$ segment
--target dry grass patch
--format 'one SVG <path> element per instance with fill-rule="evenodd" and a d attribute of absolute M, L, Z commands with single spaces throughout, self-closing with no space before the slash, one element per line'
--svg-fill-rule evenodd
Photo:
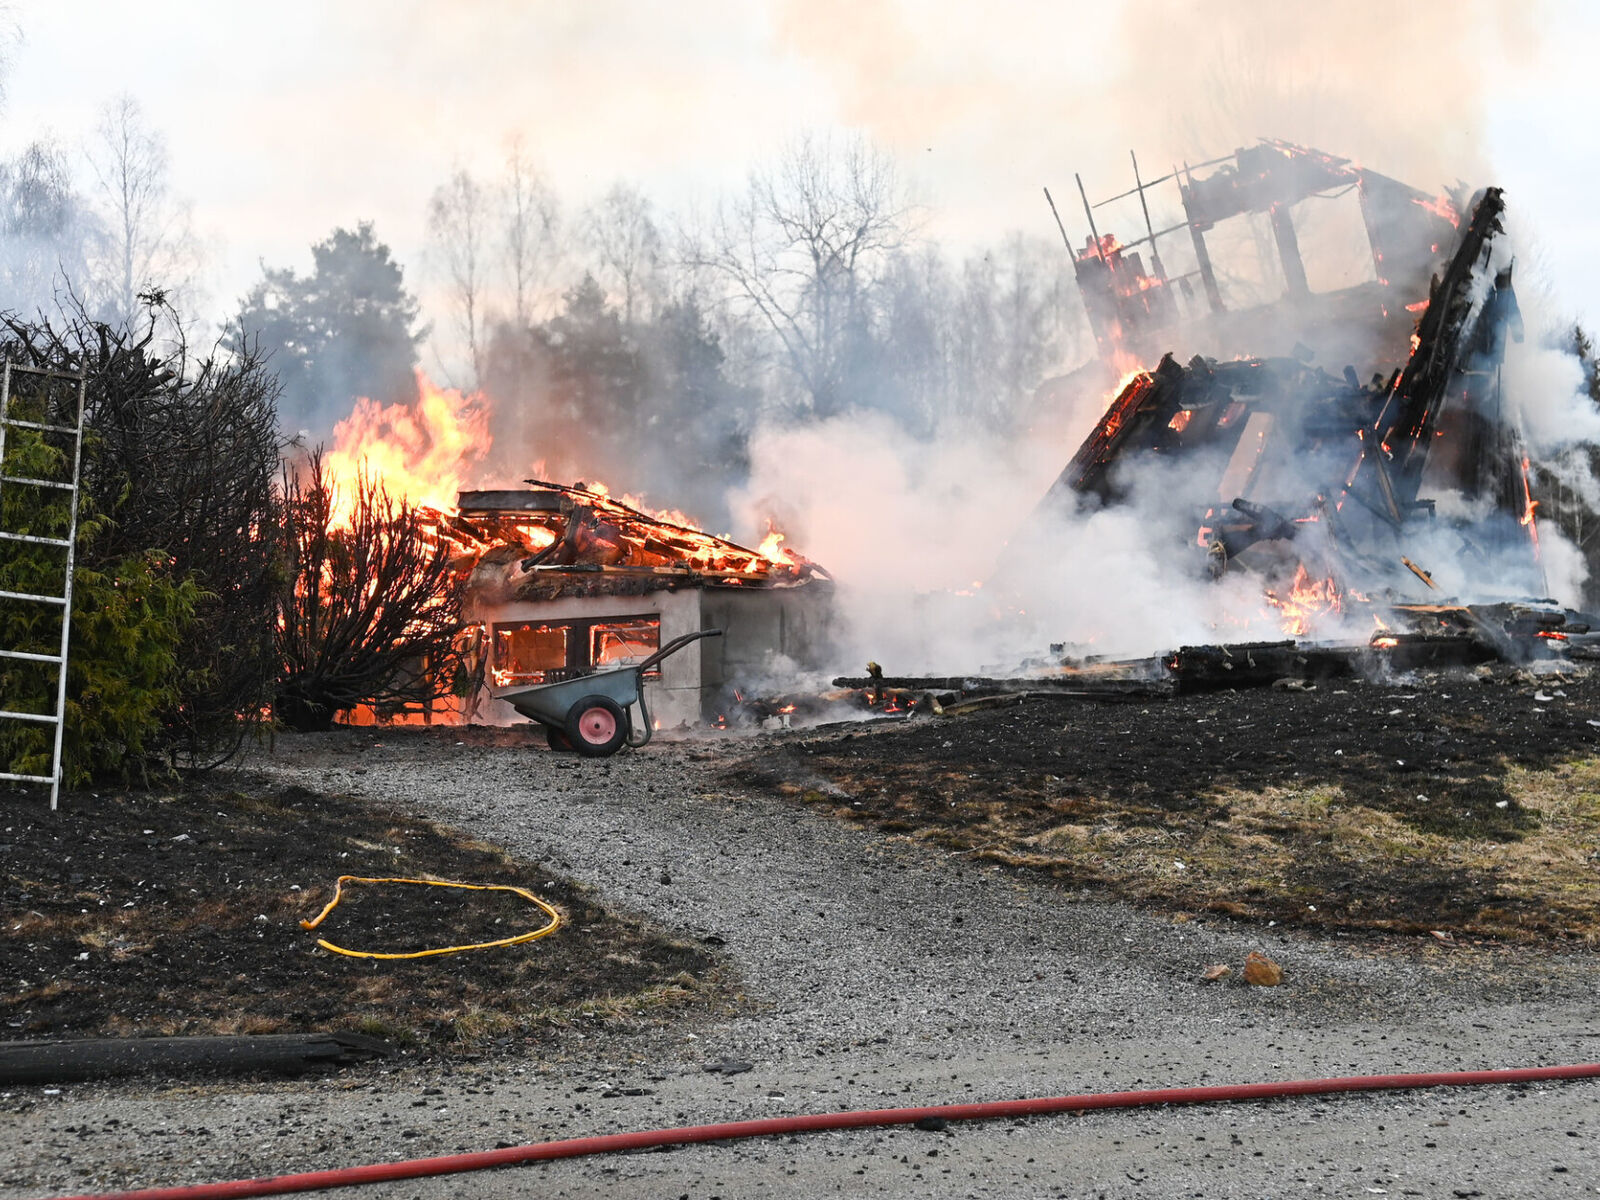
<path fill-rule="evenodd" d="M 1321 925 L 1407 931 L 1433 930 L 1510 940 L 1555 936 L 1600 945 L 1600 760 L 1584 759 L 1547 769 L 1505 767 L 1506 810 L 1515 809 L 1520 832 L 1509 838 L 1497 824 L 1474 837 L 1433 832 L 1385 811 L 1350 802 L 1339 787 L 1246 791 L 1222 788 L 1205 797 L 1214 807 L 1202 821 L 1170 813 L 1161 824 L 1123 824 L 1109 805 L 1100 823 L 1066 822 L 1035 833 L 992 813 L 965 828 L 923 827 L 918 836 L 1011 866 L 1043 871 L 1063 880 L 1105 886 L 1129 900 Z"/>
<path fill-rule="evenodd" d="M 879 830 L 1048 875 L 1066 884 L 1177 912 L 1207 910 L 1294 924 L 1587 944 L 1600 940 L 1600 783 L 1594 714 L 1600 711 L 1600 673 L 1575 669 L 1561 676 L 1516 671 L 1410 677 L 1392 683 L 1327 680 L 1308 691 L 1253 690 L 1114 702 L 1042 701 L 951 719 L 916 720 L 894 727 L 822 731 L 761 746 L 727 770 L 740 786 L 774 790 L 815 808 Z"/>

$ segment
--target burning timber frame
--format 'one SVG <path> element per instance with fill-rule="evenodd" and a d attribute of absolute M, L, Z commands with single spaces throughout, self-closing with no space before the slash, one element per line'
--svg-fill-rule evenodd
<path fill-rule="evenodd" d="M 1371 332 L 1362 310 L 1381 312 L 1380 329 L 1392 316 L 1403 324 L 1405 308 L 1425 295 L 1426 282 L 1455 238 L 1459 216 L 1451 199 L 1434 196 L 1346 159 L 1277 139 L 1262 139 L 1259 143 L 1198 164 L 1174 165 L 1169 172 L 1149 180 L 1142 177 L 1135 152 L 1129 151 L 1135 187 L 1091 203 L 1080 175 L 1074 175 L 1090 234 L 1080 249 L 1074 245 L 1049 194 L 1045 193 L 1068 250 L 1100 357 L 1122 371 L 1128 361 L 1151 361 L 1160 354 L 1159 342 L 1180 320 L 1207 325 L 1228 341 L 1247 331 L 1260 310 L 1229 311 L 1207 236 L 1220 225 L 1251 214 L 1268 218 L 1290 308 L 1306 310 L 1307 327 L 1331 315 Z M 1294 216 L 1295 207 L 1312 198 L 1335 199 L 1353 190 L 1357 196 L 1376 282 L 1320 295 L 1312 292 Z M 1101 229 L 1095 213 L 1136 196 L 1145 234 L 1128 242 Z M 1149 196 L 1165 185 L 1176 185 L 1185 220 L 1159 229 L 1152 223 Z M 1196 266 L 1192 270 L 1169 274 L 1160 248 L 1174 239 L 1187 242 Z M 1293 325 L 1289 312 L 1277 311 L 1274 319 Z"/>
<path fill-rule="evenodd" d="M 1308 525 L 1319 522 L 1329 541 L 1350 550 L 1375 547 L 1384 535 L 1397 535 L 1419 516 L 1432 520 L 1436 503 L 1420 497 L 1425 475 L 1472 498 L 1482 496 L 1528 531 L 1531 552 L 1537 556 L 1537 538 L 1520 441 L 1504 419 L 1500 372 L 1507 336 L 1519 341 L 1524 335 L 1509 268 L 1492 265 L 1492 241 L 1503 229 L 1504 200 L 1500 188 L 1485 189 L 1442 278 L 1436 277 L 1405 368 L 1364 385 L 1348 365 L 1341 379 L 1292 359 L 1219 362 L 1197 356 L 1184 369 L 1168 353 L 1153 371 L 1136 373 L 1111 404 L 1048 494 L 1044 506 L 1059 506 L 1070 496 L 1093 496 L 1104 502 L 1122 498 L 1126 467 L 1136 458 L 1186 456 L 1209 446 L 1228 455 L 1214 506 L 1205 510 L 1195 542 L 1222 565 L 1260 542 L 1293 539 Z M 1395 558 L 1426 584 L 1432 582 L 1402 557 Z"/>

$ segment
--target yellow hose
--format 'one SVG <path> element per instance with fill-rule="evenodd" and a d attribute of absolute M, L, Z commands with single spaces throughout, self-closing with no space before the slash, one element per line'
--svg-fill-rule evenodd
<path fill-rule="evenodd" d="M 519 895 L 544 911 L 551 918 L 545 926 L 534 931 L 495 941 L 401 953 L 364 952 L 343 948 L 319 938 L 317 945 L 331 952 L 351 957 L 388 960 L 411 959 L 526 943 L 552 934 L 562 925 L 562 917 L 556 909 L 526 889 L 508 885 L 477 885 L 457 882 L 400 878 L 377 878 L 343 875 L 338 878 L 333 897 L 319 914 L 310 921 L 301 920 L 302 929 L 314 930 L 341 901 L 345 883 L 394 884 L 410 884 L 478 890 L 506 891 Z"/>

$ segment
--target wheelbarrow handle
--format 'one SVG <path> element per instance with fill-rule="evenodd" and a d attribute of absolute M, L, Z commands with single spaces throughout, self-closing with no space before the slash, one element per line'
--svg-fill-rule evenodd
<path fill-rule="evenodd" d="M 691 633 L 678 637 L 638 664 L 637 669 L 641 675 L 665 659 L 691 643 L 707 637 L 722 636 L 724 632 L 722 629 L 708 629 Z"/>

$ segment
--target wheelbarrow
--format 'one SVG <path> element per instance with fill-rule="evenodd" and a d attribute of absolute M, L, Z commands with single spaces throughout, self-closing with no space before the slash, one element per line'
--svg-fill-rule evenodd
<path fill-rule="evenodd" d="M 694 641 L 724 634 L 722 629 L 708 629 L 678 637 L 639 663 L 625 668 L 594 672 L 571 679 L 497 693 L 496 697 L 510 704 L 519 713 L 544 726 L 551 749 L 572 750 L 587 757 L 606 757 L 626 746 L 639 749 L 650 741 L 653 732 L 642 685 L 642 674 Z M 635 704 L 639 706 L 641 734 L 637 736 L 628 709 Z"/>

